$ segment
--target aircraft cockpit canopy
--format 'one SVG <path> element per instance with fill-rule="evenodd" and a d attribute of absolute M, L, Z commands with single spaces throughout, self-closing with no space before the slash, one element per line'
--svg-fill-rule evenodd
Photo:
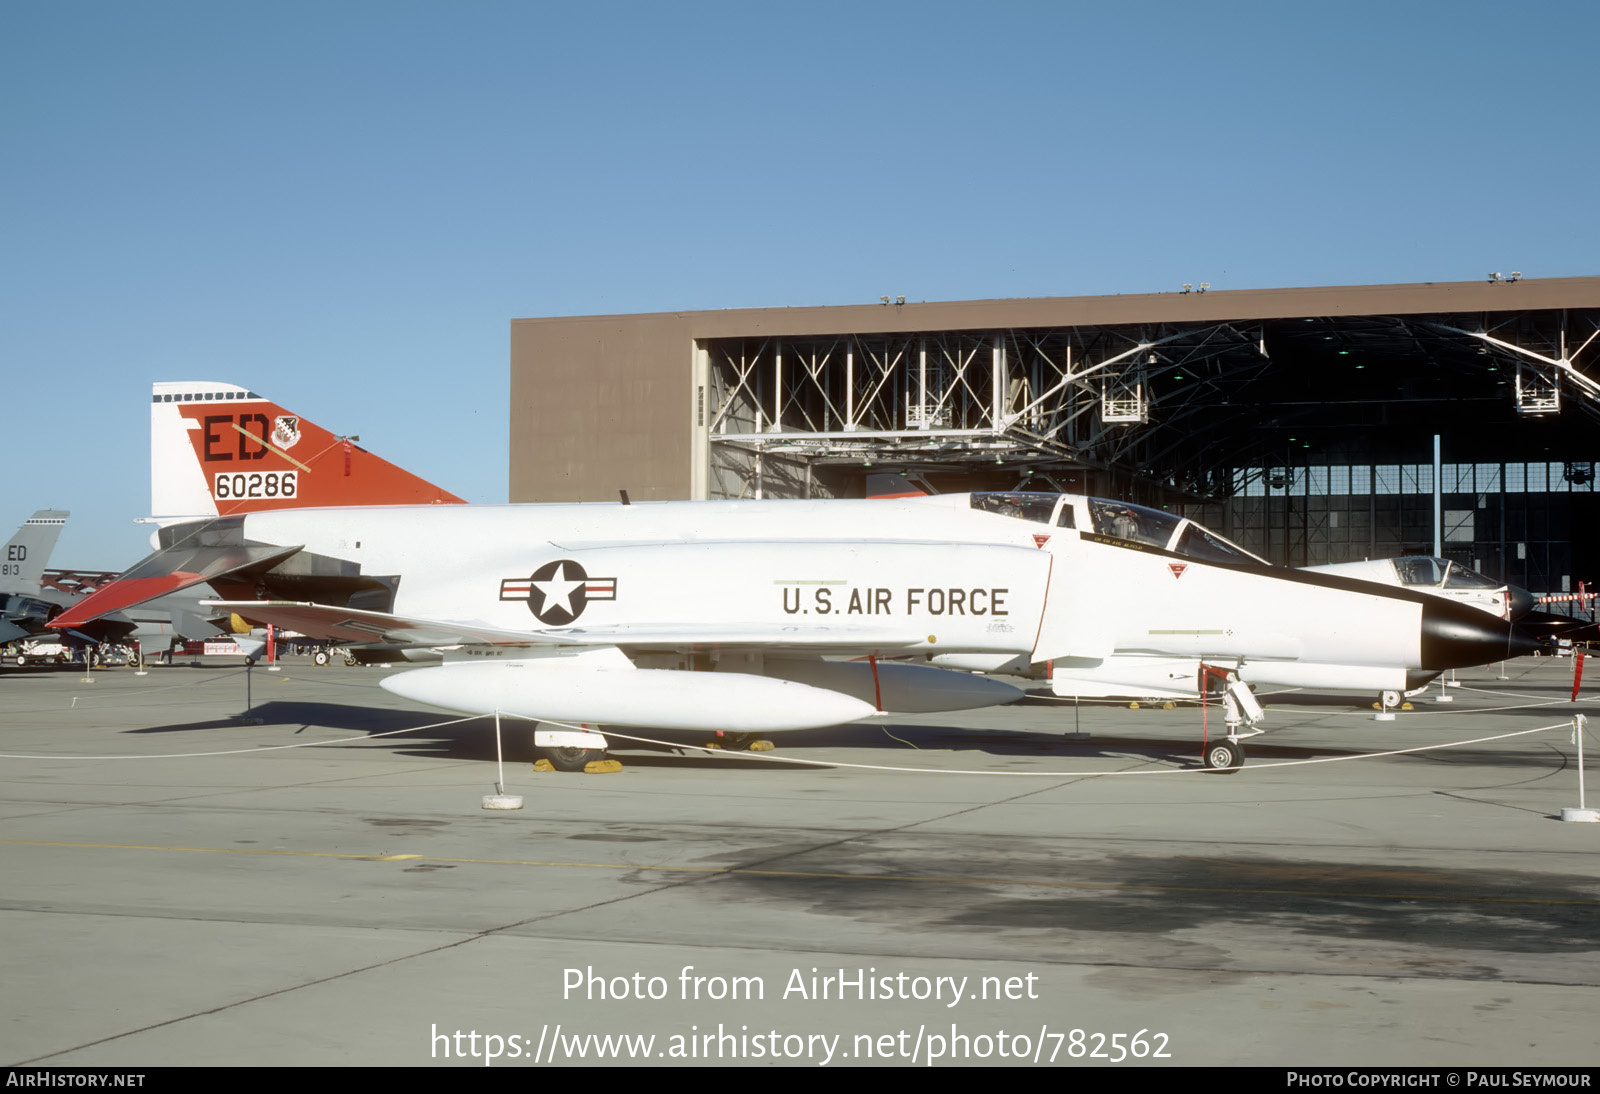
<path fill-rule="evenodd" d="M 981 492 L 970 495 L 972 508 L 1018 519 L 1070 528 L 1074 526 L 1071 499 L 1067 498 L 1068 504 L 1062 507 L 1057 523 L 1051 519 L 1056 518 L 1057 506 L 1067 496 L 1040 492 Z"/>
<path fill-rule="evenodd" d="M 1412 587 L 1424 586 L 1457 589 L 1498 589 L 1501 584 L 1470 568 L 1461 566 L 1443 558 L 1424 556 L 1408 556 L 1391 560 L 1401 585 Z"/>
<path fill-rule="evenodd" d="M 1123 502 L 1098 498 L 1087 498 L 1087 502 L 1093 530 L 1099 534 L 1130 542 L 1165 548 L 1172 544 L 1180 526 L 1186 523 L 1182 518 L 1169 513 Z"/>
<path fill-rule="evenodd" d="M 1061 528 L 1075 528 L 1119 541 L 1158 548 L 1201 561 L 1240 564 L 1268 564 L 1260 558 L 1187 518 L 1125 501 L 1031 492 L 981 492 L 970 495 L 972 508 Z"/>

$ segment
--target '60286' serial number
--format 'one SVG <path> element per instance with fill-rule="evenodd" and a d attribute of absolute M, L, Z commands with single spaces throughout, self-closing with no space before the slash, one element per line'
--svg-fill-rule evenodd
<path fill-rule="evenodd" d="M 297 472 L 293 471 L 277 472 L 244 472 L 216 474 L 213 481 L 213 494 L 217 500 L 295 498 L 297 494 Z"/>

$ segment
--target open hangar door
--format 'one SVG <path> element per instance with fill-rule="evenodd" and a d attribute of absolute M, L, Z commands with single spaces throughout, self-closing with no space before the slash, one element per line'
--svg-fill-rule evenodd
<path fill-rule="evenodd" d="M 1490 575 L 1540 592 L 1600 578 L 1600 511 L 1593 477 L 1600 441 L 1599 307 L 1400 315 L 1315 315 L 1248 320 L 711 339 L 705 342 L 711 378 L 708 448 L 712 497 L 863 496 L 868 475 L 900 475 L 912 490 L 1055 489 L 1117 497 L 1190 515 L 1276 563 L 1306 565 L 1434 551 L 1434 437 L 1439 437 L 1443 554 Z"/>

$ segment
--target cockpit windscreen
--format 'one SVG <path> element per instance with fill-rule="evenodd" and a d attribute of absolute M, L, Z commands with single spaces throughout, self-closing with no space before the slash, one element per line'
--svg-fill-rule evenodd
<path fill-rule="evenodd" d="M 1188 523 L 1176 547 L 1177 553 L 1200 560 L 1227 563 L 1260 563 L 1264 561 L 1192 521 Z"/>
<path fill-rule="evenodd" d="M 1445 588 L 1453 589 L 1480 588 L 1495 589 L 1500 587 L 1501 583 L 1471 568 L 1452 562 L 1449 567 L 1444 584 Z"/>
<path fill-rule="evenodd" d="M 972 508 L 1047 525 L 1055 515 L 1055 527 L 1077 528 L 1077 506 L 1087 507 L 1088 526 L 1086 530 L 1112 539 L 1159 548 L 1201 561 L 1240 564 L 1265 564 L 1263 560 L 1188 519 L 1151 508 L 1122 501 L 1032 492 L 981 492 L 970 495 Z"/>
<path fill-rule="evenodd" d="M 975 493 L 971 495 L 971 507 L 1013 518 L 1048 524 L 1060 499 L 1057 493 L 1019 492 L 991 492 Z M 1066 526 L 1072 527 L 1069 514 Z"/>
<path fill-rule="evenodd" d="M 1438 586 L 1443 583 L 1445 572 L 1449 564 L 1447 560 L 1426 556 L 1408 556 L 1392 560 L 1402 586 Z"/>
<path fill-rule="evenodd" d="M 1168 548 L 1183 518 L 1171 514 L 1124 502 L 1090 497 L 1087 501 L 1094 530 L 1099 534 L 1122 540 L 1163 548 Z"/>

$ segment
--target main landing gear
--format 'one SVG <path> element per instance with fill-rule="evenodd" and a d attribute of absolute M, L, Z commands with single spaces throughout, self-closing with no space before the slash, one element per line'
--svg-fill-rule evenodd
<path fill-rule="evenodd" d="M 536 766 L 548 763 L 548 768 L 563 772 L 608 773 L 621 770 L 621 764 L 608 757 L 608 742 L 604 735 L 587 726 L 579 730 L 563 729 L 545 729 L 542 722 L 534 728 L 534 747 L 543 757 Z"/>
<path fill-rule="evenodd" d="M 555 770 L 565 772 L 584 772 L 590 763 L 607 759 L 607 750 L 602 748 L 557 747 L 544 749 L 544 756 Z"/>
<path fill-rule="evenodd" d="M 753 732 L 737 732 L 717 731 L 716 736 L 705 743 L 704 748 L 737 751 L 770 751 L 775 747 L 771 741 L 761 738 Z"/>

